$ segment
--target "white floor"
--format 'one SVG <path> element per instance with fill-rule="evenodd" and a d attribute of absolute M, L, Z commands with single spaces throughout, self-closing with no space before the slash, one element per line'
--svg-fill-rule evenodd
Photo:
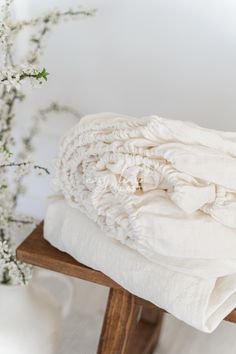
<path fill-rule="evenodd" d="M 103 317 L 107 294 L 107 289 L 102 287 L 78 280 L 76 280 L 76 302 L 70 316 L 64 322 L 59 347 L 58 354 L 96 354 L 96 350 Z M 236 325 L 227 322 L 223 322 L 214 333 L 210 335 L 202 333 L 194 329 L 175 319 L 171 315 L 166 315 L 162 329 L 160 344 L 155 354 L 221 354 L 235 354 L 236 350 Z"/>

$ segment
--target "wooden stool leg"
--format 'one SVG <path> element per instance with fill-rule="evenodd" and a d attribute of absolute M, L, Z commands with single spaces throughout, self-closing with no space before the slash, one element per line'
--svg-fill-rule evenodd
<path fill-rule="evenodd" d="M 129 338 L 136 327 L 140 306 L 135 304 L 135 296 L 125 291 L 110 289 L 107 307 L 104 319 L 103 326 L 98 349 L 97 354 L 128 354 L 128 342 Z"/>
<path fill-rule="evenodd" d="M 158 345 L 158 341 L 160 336 L 161 327 L 163 316 L 163 312 L 155 309 L 155 308 L 151 309 L 143 307 L 142 314 L 139 322 L 136 328 L 134 335 L 129 343 L 128 349 L 128 353 L 133 354 L 152 354 Z"/>
<path fill-rule="evenodd" d="M 149 331 L 149 335 L 148 344 L 146 345 L 146 349 L 145 353 L 150 354 L 152 354 L 156 347 L 157 347 L 160 336 L 162 323 L 164 315 L 164 312 L 158 309 L 154 309 L 146 308 L 144 307 L 142 312 L 141 321 L 141 322 L 149 324 L 150 329 Z"/>
<path fill-rule="evenodd" d="M 97 354 L 152 354 L 156 347 L 160 336 L 161 327 L 163 316 L 163 312 L 158 309 L 137 305 L 135 300 L 135 296 L 126 291 L 111 289 L 110 290 L 106 311 L 104 319 L 103 326 L 98 349 Z"/>

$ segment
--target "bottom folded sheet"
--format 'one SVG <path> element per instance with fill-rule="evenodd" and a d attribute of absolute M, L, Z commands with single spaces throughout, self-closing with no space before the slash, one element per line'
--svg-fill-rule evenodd
<path fill-rule="evenodd" d="M 213 331 L 227 314 L 231 312 L 236 306 L 236 273 L 219 277 L 212 277 L 208 279 L 172 270 L 167 267 L 152 262 L 143 256 L 112 238 L 107 237 L 93 221 L 76 209 L 70 207 L 62 197 L 56 196 L 50 199 L 44 225 L 44 237 L 55 247 L 68 253 L 77 260 L 86 265 L 102 272 L 111 278 L 132 293 L 153 303 L 169 312 L 179 319 L 198 329 L 209 333 Z"/>

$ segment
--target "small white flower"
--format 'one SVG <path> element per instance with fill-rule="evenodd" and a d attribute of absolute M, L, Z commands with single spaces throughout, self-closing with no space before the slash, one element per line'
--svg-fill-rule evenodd
<path fill-rule="evenodd" d="M 53 26 L 67 19 L 75 19 L 78 14 L 78 10 L 68 10 L 64 12 L 56 11 L 51 11 L 45 14 L 35 18 L 16 22 L 12 20 L 10 9 L 13 0 L 4 0 L 4 4 L 0 6 L 0 102 L 0 283 L 17 284 L 24 284 L 28 282 L 31 276 L 31 267 L 22 263 L 17 261 L 15 255 L 14 240 L 19 231 L 19 227 L 22 227 L 29 222 L 33 224 L 34 221 L 21 215 L 15 215 L 14 208 L 19 194 L 23 194 L 25 187 L 22 183 L 22 178 L 34 169 L 38 174 L 45 174 L 48 170 L 40 168 L 31 161 L 29 154 L 34 148 L 32 140 L 39 130 L 40 123 L 46 120 L 49 114 L 60 111 L 71 114 L 78 117 L 78 113 L 67 107 L 62 107 L 56 104 L 52 105 L 38 113 L 33 120 L 32 124 L 20 143 L 22 148 L 16 158 L 11 152 L 12 148 L 14 151 L 15 140 L 13 136 L 13 129 L 15 121 L 17 117 L 15 112 L 16 104 L 24 100 L 25 96 L 23 89 L 27 81 L 32 86 L 39 86 L 43 79 L 47 80 L 47 73 L 45 69 L 40 71 L 38 66 L 40 55 L 44 47 L 44 40 L 46 36 L 51 30 Z M 33 32 L 30 42 L 30 47 L 28 52 L 22 61 L 24 65 L 17 63 L 14 56 L 14 46 L 16 37 L 20 31 L 27 27 L 33 28 Z"/>

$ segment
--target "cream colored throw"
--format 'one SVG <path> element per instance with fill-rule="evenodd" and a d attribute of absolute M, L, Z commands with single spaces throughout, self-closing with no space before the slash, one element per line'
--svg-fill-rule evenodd
<path fill-rule="evenodd" d="M 165 119 L 155 116 L 136 118 L 110 113 L 102 113 L 85 117 L 66 134 L 62 141 L 56 169 L 55 184 L 71 207 L 77 208 L 94 221 L 107 236 L 112 237 L 137 251 L 157 266 L 162 266 L 169 270 L 213 281 L 218 277 L 236 273 L 236 133 L 223 132 L 202 128 L 192 123 Z"/>
<path fill-rule="evenodd" d="M 150 301 L 192 326 L 205 332 L 211 332 L 217 327 L 224 317 L 236 307 L 236 273 L 221 277 L 208 277 L 208 279 L 172 270 L 165 266 L 153 263 L 145 257 L 111 237 L 107 237 L 95 223 L 77 209 L 70 207 L 62 197 L 55 197 L 50 199 L 44 225 L 44 236 L 53 245 L 63 251 L 68 253 L 83 264 L 103 272 L 132 293 Z M 193 267 L 190 261 L 189 270 Z"/>

